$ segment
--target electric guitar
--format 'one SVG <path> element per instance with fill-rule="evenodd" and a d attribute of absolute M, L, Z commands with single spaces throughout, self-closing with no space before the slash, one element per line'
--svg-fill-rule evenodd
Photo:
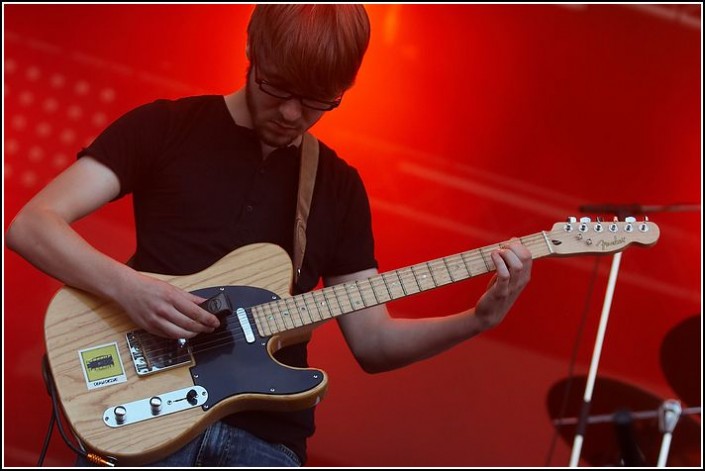
<path fill-rule="evenodd" d="M 363 281 L 350 282 L 290 297 L 292 264 L 285 250 L 270 244 L 254 244 L 237 249 L 207 269 L 189 276 L 150 275 L 208 299 L 207 309 L 221 316 L 221 326 L 210 334 L 201 334 L 188 341 L 159 338 L 137 328 L 117 304 L 69 287 L 62 287 L 50 302 L 44 323 L 47 355 L 61 405 L 75 434 L 91 452 L 116 460 L 123 465 L 139 465 L 160 459 L 179 449 L 216 420 L 239 411 L 259 409 L 286 411 L 313 407 L 323 398 L 327 385 L 327 374 L 321 370 L 292 368 L 275 361 L 271 355 L 283 347 L 306 340 L 311 326 L 335 317 L 494 271 L 489 253 L 503 244 L 496 244 L 377 275 Z M 598 222 L 571 219 L 554 225 L 552 229 L 520 238 L 534 258 L 616 253 L 633 244 L 648 246 L 657 242 L 660 228 L 650 221 Z"/>

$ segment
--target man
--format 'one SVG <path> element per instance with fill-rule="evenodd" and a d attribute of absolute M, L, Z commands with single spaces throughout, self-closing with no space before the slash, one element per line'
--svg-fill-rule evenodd
<path fill-rule="evenodd" d="M 220 325 L 218 318 L 197 306 L 205 300 L 139 272 L 185 275 L 203 270 L 238 247 L 257 242 L 277 243 L 291 254 L 302 135 L 327 112 L 337 107 L 354 80 L 369 42 L 369 21 L 361 5 L 260 5 L 255 8 L 248 29 L 247 55 L 250 61 L 245 85 L 232 95 L 191 97 L 171 101 L 159 100 L 129 112 L 106 129 L 71 166 L 32 199 L 15 218 L 7 233 L 7 244 L 40 269 L 68 284 L 117 302 L 136 325 L 153 334 L 176 339 L 211 332 Z M 383 304 L 337 318 L 346 340 L 361 367 L 369 373 L 390 370 L 429 357 L 500 323 L 530 278 L 531 257 L 527 249 L 515 241 L 490 255 L 497 274 L 474 308 L 449 317 L 412 320 L 392 319 Z M 321 142 L 315 192 L 308 221 L 306 256 L 294 292 L 312 291 L 321 277 L 326 285 L 366 279 L 377 273 L 367 196 L 358 173 Z M 305 441 L 313 432 L 313 410 L 298 412 L 245 412 L 227 416 L 181 450 L 154 465 L 296 466 L 306 462 Z M 138 247 L 128 267 L 95 250 L 71 228 L 70 224 L 129 192 L 133 193 Z M 293 366 L 307 366 L 305 343 L 278 351 L 278 359 Z"/>

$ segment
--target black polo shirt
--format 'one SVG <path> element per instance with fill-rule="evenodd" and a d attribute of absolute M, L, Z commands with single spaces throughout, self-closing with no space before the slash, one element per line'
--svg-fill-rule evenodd
<path fill-rule="evenodd" d="M 279 245 L 291 255 L 300 159 L 298 149 L 292 146 L 275 150 L 263 161 L 258 139 L 254 131 L 235 124 L 222 96 L 198 96 L 174 100 L 159 100 L 130 111 L 109 126 L 90 146 L 79 153 L 79 157 L 88 155 L 108 166 L 119 178 L 121 188 L 119 197 L 133 193 L 137 245 L 132 265 L 136 270 L 173 275 L 186 275 L 205 269 L 238 247 L 257 242 L 269 242 Z M 313 290 L 321 277 L 351 273 L 376 266 L 368 198 L 358 173 L 324 144 L 320 143 L 319 164 L 307 229 L 307 243 L 301 278 L 296 288 L 297 293 Z M 226 420 L 266 440 L 286 444 L 305 461 L 305 438 L 313 434 L 313 410 L 294 413 L 247 412 L 233 415 Z M 283 349 L 277 357 L 294 366 L 307 366 L 305 345 Z"/>

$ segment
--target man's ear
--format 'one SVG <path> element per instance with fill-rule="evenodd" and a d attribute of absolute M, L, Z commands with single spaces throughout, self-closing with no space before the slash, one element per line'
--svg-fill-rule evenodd
<path fill-rule="evenodd" d="M 251 61 L 250 54 L 250 48 L 249 41 L 246 45 L 245 52 L 247 59 Z"/>

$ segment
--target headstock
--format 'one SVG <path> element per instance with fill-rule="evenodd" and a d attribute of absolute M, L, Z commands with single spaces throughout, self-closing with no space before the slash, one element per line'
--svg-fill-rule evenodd
<path fill-rule="evenodd" d="M 646 218 L 642 221 L 638 221 L 633 217 L 628 217 L 623 221 L 602 222 L 599 218 L 594 222 L 590 218 L 584 217 L 579 220 L 571 216 L 566 222 L 556 223 L 551 230 L 545 234 L 553 255 L 606 254 L 618 252 L 623 250 L 632 244 L 644 246 L 649 246 L 656 243 L 660 234 L 658 226 Z"/>

